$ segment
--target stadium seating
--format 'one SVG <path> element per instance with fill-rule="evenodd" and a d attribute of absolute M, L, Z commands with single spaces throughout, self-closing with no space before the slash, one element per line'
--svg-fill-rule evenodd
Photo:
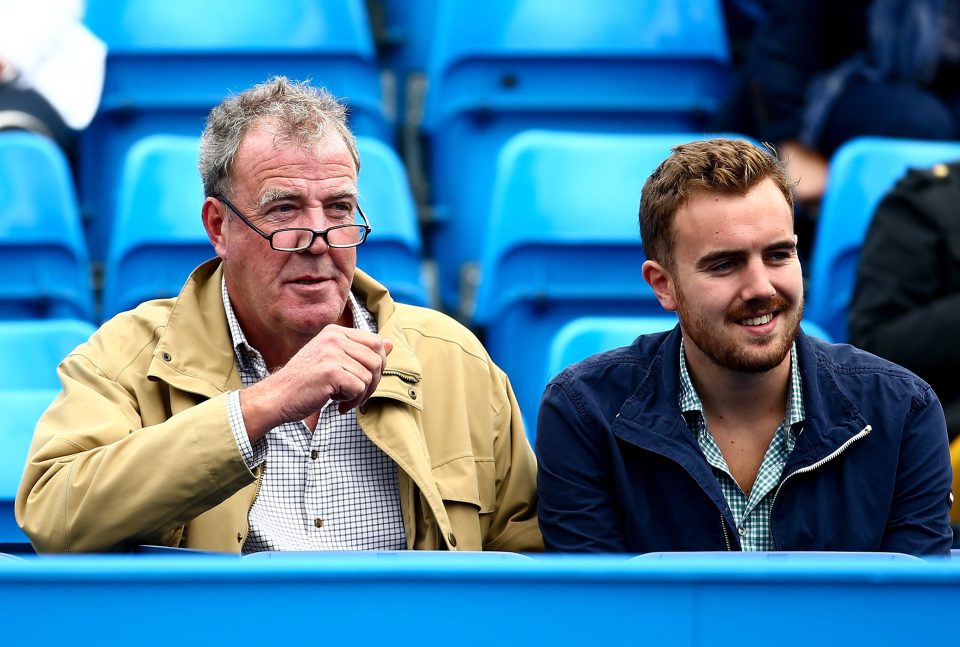
<path fill-rule="evenodd" d="M 819 217 L 810 273 L 810 284 L 806 312 L 807 317 L 819 324 L 834 341 L 843 342 L 847 340 L 847 310 L 852 297 L 859 253 L 874 212 L 882 197 L 910 167 L 928 167 L 936 163 L 960 159 L 960 142 L 944 142 L 870 138 L 860 138 L 847 143 L 838 150 L 831 160 L 827 187 Z"/>
<path fill-rule="evenodd" d="M 499 157 L 483 259 L 473 323 L 484 329 L 486 346 L 494 359 L 510 376 L 527 420 L 533 421 L 547 373 L 550 340 L 563 324 L 580 316 L 661 316 L 663 312 L 653 293 L 642 277 L 641 267 L 645 257 L 640 239 L 637 213 L 643 182 L 675 145 L 698 137 L 690 134 L 656 135 L 609 135 L 528 131 L 511 139 Z"/>
<path fill-rule="evenodd" d="M 0 390 L 49 389 L 58 389 L 60 384 L 56 374 L 56 368 L 60 361 L 77 346 L 86 341 L 96 328 L 87 321 L 65 319 L 25 320 L 0 321 Z"/>
<path fill-rule="evenodd" d="M 103 302 L 103 319 L 150 299 L 176 296 L 190 272 L 202 262 L 217 255 L 207 237 L 200 215 L 204 197 L 202 185 L 197 168 L 199 142 L 195 136 L 153 135 L 140 140 L 131 147 L 124 164 L 112 238 L 105 268 Z"/>
<path fill-rule="evenodd" d="M 111 0 L 88 0 L 86 19 L 87 26 L 109 45 L 104 91 L 98 116 L 82 136 L 80 150 L 81 202 L 94 216 L 88 233 L 93 260 L 102 260 L 106 254 L 121 165 L 128 149 L 139 139 L 157 133 L 199 136 L 208 111 L 230 93 L 240 91 L 279 73 L 295 80 L 311 78 L 345 100 L 351 108 L 351 125 L 356 133 L 390 140 L 393 132 L 384 112 L 379 73 L 363 0 L 288 0 L 280 3 L 238 2 L 227 0 L 127 0 L 119 4 Z"/>
<path fill-rule="evenodd" d="M 144 300 L 174 296 L 178 293 L 189 273 L 199 264 L 215 255 L 202 224 L 200 213 L 204 197 L 197 166 L 199 141 L 195 136 L 153 135 L 138 142 L 132 147 L 125 163 L 113 239 L 106 266 L 103 305 L 104 318 L 134 307 Z M 422 247 L 413 201 L 402 166 L 392 149 L 378 140 L 360 137 L 357 141 L 362 163 L 358 180 L 361 204 L 372 225 L 372 234 L 358 251 L 358 265 L 389 287 L 398 301 L 426 306 L 430 300 L 422 278 Z"/>
<path fill-rule="evenodd" d="M 461 285 L 469 292 L 473 284 L 473 268 L 480 256 L 485 222 L 488 216 L 496 155 L 509 137 L 525 129 L 540 128 L 574 131 L 624 133 L 651 132 L 701 132 L 724 96 L 728 71 L 728 54 L 719 2 L 595 2 L 591 0 L 568 0 L 559 5 L 552 0 L 490 0 L 482 3 L 446 2 L 438 7 L 428 70 L 428 83 L 423 128 L 429 140 L 429 167 L 436 232 L 433 237 L 444 304 L 452 310 L 460 299 Z M 634 187 L 644 178 L 633 177 Z"/>
<path fill-rule="evenodd" d="M 0 277 L 0 319 L 27 319 L 66 317 L 88 319 L 92 317 L 92 294 L 89 271 L 89 262 L 72 180 L 64 155 L 50 140 L 35 134 L 23 132 L 2 132 L 0 136 Z"/>
<path fill-rule="evenodd" d="M 27 539 L 16 523 L 13 510 L 13 504 L 18 486 L 23 472 L 34 428 L 41 414 L 57 395 L 57 389 L 28 389 L 22 390 L 0 389 L 0 410 L 3 414 L 0 418 L 0 445 L 4 448 L 0 455 L 0 543 L 23 542 Z"/>

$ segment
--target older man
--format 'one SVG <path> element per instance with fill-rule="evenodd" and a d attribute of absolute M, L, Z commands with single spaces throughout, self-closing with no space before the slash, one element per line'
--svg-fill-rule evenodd
<path fill-rule="evenodd" d="M 541 544 L 535 513 L 535 464 L 509 382 L 469 331 L 434 311 L 394 303 L 383 287 L 356 269 L 357 249 L 370 230 L 357 198 L 358 153 L 341 104 L 322 91 L 276 78 L 224 101 L 212 111 L 201 139 L 200 168 L 206 196 L 202 208 L 203 223 L 219 258 L 195 269 L 177 299 L 149 302 L 110 321 L 59 366 L 63 391 L 38 424 L 16 506 L 18 520 L 38 551 L 60 552 L 117 550 L 143 542 L 225 551 L 374 549 L 537 550 Z"/>
<path fill-rule="evenodd" d="M 705 550 L 799 550 L 888 551 L 915 554 L 947 553 L 952 541 L 948 518 L 951 476 L 943 411 L 930 386 L 904 369 L 847 345 L 830 345 L 799 332 L 804 293 L 793 225 L 791 187 L 779 162 L 769 152 L 738 140 L 712 140 L 678 146 L 645 183 L 641 200 L 640 225 L 647 258 L 642 271 L 664 309 L 678 313 L 680 325 L 671 332 L 639 337 L 632 345 L 592 357 L 566 370 L 547 387 L 541 406 L 537 438 L 541 526 L 547 549 L 569 551 L 647 552 Z"/>

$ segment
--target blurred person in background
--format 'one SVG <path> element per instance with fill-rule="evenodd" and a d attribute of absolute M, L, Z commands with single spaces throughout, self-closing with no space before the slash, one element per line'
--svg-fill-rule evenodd
<path fill-rule="evenodd" d="M 960 138 L 960 0 L 852 0 L 834 3 L 827 0 L 764 0 L 762 21 L 754 28 L 739 77 L 715 125 L 719 129 L 745 134 L 775 145 L 796 185 L 798 226 L 802 244 L 810 237 L 820 200 L 826 187 L 828 160 L 843 143 L 861 135 L 943 140 Z"/>
<path fill-rule="evenodd" d="M 956 376 L 960 362 L 960 347 L 956 335 L 960 328 L 960 161 L 909 171 L 878 205 L 860 255 L 856 283 L 849 311 L 849 334 L 851 343 L 909 369 L 931 384 L 942 402 L 951 443 L 955 495 L 960 495 L 960 379 Z M 960 505 L 953 510 L 953 524 L 960 522 Z"/>
<path fill-rule="evenodd" d="M 68 153 L 72 152 L 76 132 L 85 128 L 92 120 L 99 105 L 104 79 L 106 46 L 82 24 L 84 4 L 81 0 L 0 0 L 0 130 L 11 129 L 33 131 L 51 138 Z"/>

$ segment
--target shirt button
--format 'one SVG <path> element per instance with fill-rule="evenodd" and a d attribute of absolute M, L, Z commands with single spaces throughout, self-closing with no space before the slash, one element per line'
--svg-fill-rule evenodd
<path fill-rule="evenodd" d="M 316 450 L 312 450 L 310 456 L 312 460 L 317 460 L 319 455 L 318 451 Z"/>
<path fill-rule="evenodd" d="M 737 530 L 740 536 L 744 536 L 746 535 L 746 531 L 744 527 L 742 526 L 741 526 L 737 528 Z"/>
<path fill-rule="evenodd" d="M 449 532 L 448 537 L 449 543 L 451 547 L 456 547 L 457 545 L 457 540 L 453 532 Z"/>
<path fill-rule="evenodd" d="M 242 535 L 239 531 L 237 534 L 237 539 L 238 543 L 241 543 L 242 541 Z"/>
<path fill-rule="evenodd" d="M 321 528 L 323 525 L 323 520 L 319 517 L 315 519 L 314 523 L 317 528 Z"/>

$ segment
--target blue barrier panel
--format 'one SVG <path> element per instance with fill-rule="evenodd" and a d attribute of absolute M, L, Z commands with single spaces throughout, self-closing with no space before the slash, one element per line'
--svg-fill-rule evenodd
<path fill-rule="evenodd" d="M 277 560 L 249 560 L 226 556 L 49 557 L 0 560 L 0 607 L 3 611 L 5 644 L 26 644 L 42 636 L 81 635 L 98 644 L 168 645 L 173 638 L 228 644 L 256 637 L 270 644 L 294 644 L 307 636 L 320 642 L 421 644 L 426 636 L 454 640 L 459 645 L 528 644 L 701 646 L 735 638 L 737 645 L 808 646 L 812 644 L 929 645 L 951 642 L 955 631 L 947 611 L 960 605 L 960 564 L 948 560 L 930 561 L 860 559 L 846 555 L 774 561 L 739 555 L 630 561 L 621 556 L 550 556 L 526 560 L 491 560 L 468 554 L 397 554 L 387 559 L 347 554 L 294 556 Z"/>

